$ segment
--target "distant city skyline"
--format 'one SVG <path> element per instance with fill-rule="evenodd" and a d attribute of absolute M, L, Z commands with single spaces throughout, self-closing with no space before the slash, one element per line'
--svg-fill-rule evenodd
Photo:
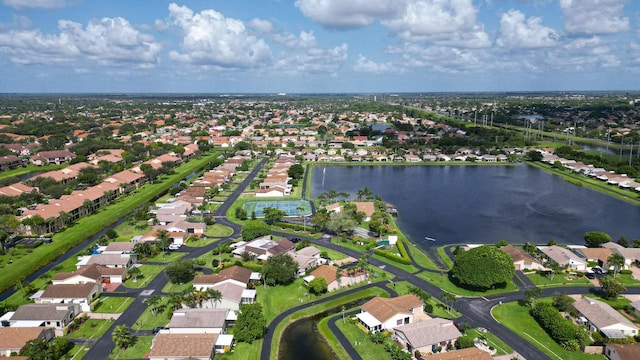
<path fill-rule="evenodd" d="M 206 1 L 124 0 L 2 0 L 0 4 L 0 93 L 7 93 L 355 93 L 454 92 L 640 90 L 640 1 L 630 0 L 212 0 Z"/>

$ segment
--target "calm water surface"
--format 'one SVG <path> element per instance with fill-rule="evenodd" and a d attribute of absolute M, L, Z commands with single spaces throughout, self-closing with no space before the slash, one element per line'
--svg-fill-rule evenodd
<path fill-rule="evenodd" d="M 384 201 L 394 204 L 399 211 L 398 224 L 411 241 L 423 247 L 434 245 L 461 243 L 495 243 L 502 239 L 515 244 L 530 241 L 538 244 L 545 243 L 552 237 L 559 243 L 584 244 L 583 235 L 586 231 L 605 231 L 616 241 L 622 234 L 629 239 L 640 239 L 640 207 L 621 201 L 585 187 L 571 184 L 556 176 L 523 164 L 515 166 L 327 166 L 324 172 L 324 186 L 322 167 L 315 167 L 311 184 L 312 198 L 332 188 L 340 192 L 348 192 L 355 198 L 358 190 L 367 186 L 376 194 L 381 195 Z M 425 236 L 436 238 L 436 242 L 424 241 Z"/>

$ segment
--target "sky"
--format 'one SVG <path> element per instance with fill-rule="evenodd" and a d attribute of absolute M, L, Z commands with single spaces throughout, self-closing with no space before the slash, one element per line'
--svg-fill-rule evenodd
<path fill-rule="evenodd" d="M 203 0 L 181 1 L 143 0 L 0 0 L 0 93 L 319 93 L 557 91 L 640 90 L 640 0 Z"/>

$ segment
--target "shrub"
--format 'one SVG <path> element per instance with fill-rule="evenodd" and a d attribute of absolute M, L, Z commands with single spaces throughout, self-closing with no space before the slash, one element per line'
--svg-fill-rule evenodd
<path fill-rule="evenodd" d="M 532 316 L 549 335 L 555 341 L 559 344 L 564 345 L 572 345 L 567 348 L 573 349 L 574 342 L 578 342 L 580 344 L 581 337 L 578 327 L 569 320 L 565 319 L 550 303 L 538 303 L 531 311 Z"/>
<path fill-rule="evenodd" d="M 373 254 L 376 254 L 393 261 L 403 264 L 407 265 L 411 265 L 411 261 L 408 259 L 394 254 L 388 251 L 380 249 L 375 249 Z"/>

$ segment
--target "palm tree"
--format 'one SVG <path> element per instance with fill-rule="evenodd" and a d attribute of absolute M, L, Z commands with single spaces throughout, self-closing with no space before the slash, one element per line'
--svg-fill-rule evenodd
<path fill-rule="evenodd" d="M 142 273 L 139 267 L 135 266 L 132 267 L 127 270 L 129 271 L 127 271 L 129 275 L 133 277 L 133 282 L 137 282 L 137 279 Z"/>
<path fill-rule="evenodd" d="M 178 309 L 178 308 L 182 307 L 183 301 L 183 296 L 179 294 L 173 294 L 168 298 L 167 305 L 169 306 L 174 310 Z"/>
<path fill-rule="evenodd" d="M 338 283 L 340 289 L 342 286 L 341 287 L 342 270 L 340 268 L 336 268 L 336 279 Z"/>
<path fill-rule="evenodd" d="M 614 267 L 614 278 L 615 278 L 618 272 L 624 267 L 625 263 L 625 259 L 621 254 L 617 253 L 614 253 L 608 257 L 607 260 L 608 265 Z"/>
<path fill-rule="evenodd" d="M 206 290 L 206 294 L 209 299 L 214 307 L 215 308 L 217 308 L 217 303 L 222 301 L 222 296 L 221 292 L 216 289 L 213 289 L 209 288 Z"/>
<path fill-rule="evenodd" d="M 444 291 L 443 291 L 440 296 L 442 300 L 446 303 L 447 307 L 447 311 L 450 313 L 452 308 L 452 304 L 456 302 L 457 302 L 457 298 L 454 294 Z"/>
<path fill-rule="evenodd" d="M 157 316 L 158 308 L 159 305 L 163 298 L 159 295 L 153 295 L 146 299 L 145 301 L 150 308 L 153 315 L 153 316 Z"/>

